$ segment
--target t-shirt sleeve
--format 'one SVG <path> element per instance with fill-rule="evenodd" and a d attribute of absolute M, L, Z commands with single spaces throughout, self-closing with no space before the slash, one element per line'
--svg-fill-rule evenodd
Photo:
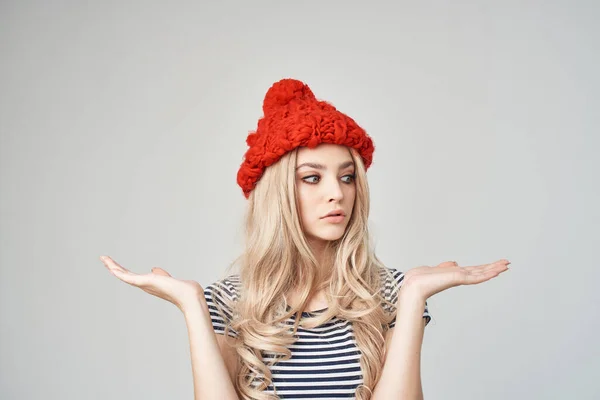
<path fill-rule="evenodd" d="M 209 311 L 214 332 L 221 335 L 225 335 L 225 327 L 231 323 L 233 316 L 233 305 L 238 299 L 238 285 L 239 281 L 235 275 L 230 277 L 220 280 L 209 285 L 204 289 L 204 295 Z M 228 332 L 228 336 L 237 337 L 237 332 L 230 328 Z"/>
<path fill-rule="evenodd" d="M 404 279 L 404 273 L 392 268 L 388 268 L 393 278 L 390 278 L 388 274 L 384 272 L 383 275 L 384 286 L 383 287 L 383 294 L 384 298 L 393 304 L 397 304 L 399 290 L 401 286 Z M 423 314 L 423 318 L 425 318 L 426 325 L 430 322 L 431 318 L 429 311 L 427 302 L 426 301 Z M 394 328 L 396 323 L 396 317 L 394 316 L 393 320 L 389 323 L 389 328 Z M 384 307 L 387 311 L 391 311 L 389 306 Z"/>

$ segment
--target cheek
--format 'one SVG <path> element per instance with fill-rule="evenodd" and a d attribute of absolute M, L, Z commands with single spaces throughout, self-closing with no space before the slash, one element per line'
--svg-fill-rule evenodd
<path fill-rule="evenodd" d="M 296 194 L 297 192 L 297 201 L 298 207 L 301 213 L 304 214 L 305 210 L 307 210 L 309 207 L 308 203 L 310 202 L 308 194 L 306 192 L 302 186 L 303 185 L 299 185 L 298 184 Z"/>
<path fill-rule="evenodd" d="M 353 203 L 356 196 L 356 186 L 354 185 L 350 185 L 346 193 L 346 196 L 350 201 L 351 199 L 350 203 Z"/>
<path fill-rule="evenodd" d="M 316 211 L 315 212 L 316 204 L 315 195 L 311 193 L 311 191 L 304 188 L 300 188 L 297 192 L 298 196 L 298 200 L 299 208 L 301 215 L 303 219 L 311 219 Z"/>

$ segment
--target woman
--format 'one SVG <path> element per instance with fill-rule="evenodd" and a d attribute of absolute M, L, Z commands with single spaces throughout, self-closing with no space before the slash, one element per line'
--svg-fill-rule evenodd
<path fill-rule="evenodd" d="M 454 262 L 445 262 L 435 267 L 417 267 L 404 273 L 384 266 L 375 255 L 368 230 L 369 196 L 366 172 L 371 164 L 374 148 L 372 140 L 360 126 L 329 103 L 317 100 L 308 86 L 297 80 L 283 79 L 272 86 L 266 94 L 263 106 L 264 116 L 259 120 L 257 130 L 247 136 L 248 149 L 236 179 L 248 201 L 246 220 L 246 248 L 241 257 L 240 271 L 203 288 L 197 282 L 175 279 L 162 269 L 154 267 L 150 274 L 138 275 L 125 269 L 108 257 L 102 259 L 108 269 L 121 280 L 171 302 L 182 310 L 188 328 L 196 399 L 318 399 L 349 398 L 379 400 L 423 398 L 420 371 L 420 355 L 424 329 L 430 319 L 426 300 L 431 296 L 454 286 L 483 283 L 508 269 L 507 259 L 479 266 L 460 267 Z"/>

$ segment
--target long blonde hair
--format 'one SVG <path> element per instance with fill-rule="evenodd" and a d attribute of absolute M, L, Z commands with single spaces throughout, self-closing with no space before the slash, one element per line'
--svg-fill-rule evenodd
<path fill-rule="evenodd" d="M 300 321 L 303 327 L 316 327 L 335 316 L 351 321 L 357 345 L 362 354 L 360 360 L 363 382 L 356 390 L 356 400 L 368 400 L 380 376 L 385 358 L 385 332 L 393 317 L 394 306 L 381 296 L 381 270 L 389 272 L 375 255 L 368 230 L 369 192 L 364 165 L 357 152 L 349 147 L 355 166 L 356 197 L 353 211 L 344 234 L 340 239 L 328 242 L 323 265 L 332 266 L 329 278 L 324 282 L 317 282 L 319 265 L 304 236 L 297 206 L 295 169 L 298 148 L 285 154 L 274 164 L 268 167 L 248 199 L 248 207 L 245 219 L 245 251 L 234 263 L 241 259 L 240 268 L 241 294 L 238 300 L 229 305 L 234 312 L 231 324 L 226 327 L 225 338 L 234 341 L 240 367 L 234 384 L 241 399 L 248 400 L 271 400 L 280 398 L 264 391 L 272 382 L 272 374 L 262 358 L 266 353 L 274 356 L 271 366 L 280 359 L 288 360 L 292 353 L 287 347 L 295 342 L 294 334 Z M 326 311 L 313 318 L 300 319 L 301 313 L 307 305 L 310 297 L 321 289 L 325 289 L 328 305 Z M 286 296 L 293 290 L 298 290 L 301 307 L 295 308 L 288 304 Z M 295 314 L 296 318 L 293 328 L 283 322 Z M 238 333 L 233 340 L 227 333 L 231 328 Z M 387 304 L 385 311 L 381 303 Z"/>

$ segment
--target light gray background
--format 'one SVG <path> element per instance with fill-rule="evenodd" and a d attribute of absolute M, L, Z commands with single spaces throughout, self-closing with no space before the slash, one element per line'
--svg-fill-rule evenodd
<path fill-rule="evenodd" d="M 1 248 L 0 253 L 0 399 L 191 399 L 192 381 L 184 318 L 174 306 L 119 281 L 105 270 L 97 257 L 106 253 L 135 272 L 146 272 L 157 264 L 178 277 L 197 280 L 204 286 L 221 277 L 241 248 L 241 224 L 246 202 L 235 180 L 249 130 L 255 129 L 265 92 L 272 83 L 286 76 L 302 79 L 321 97 L 350 115 L 372 135 L 377 148 L 368 175 L 372 192 L 371 224 L 380 257 L 389 266 L 401 269 L 453 260 L 467 266 L 509 258 L 512 270 L 479 286 L 453 288 L 429 299 L 433 319 L 424 337 L 422 364 L 424 394 L 429 399 L 600 399 L 598 256 L 599 192 L 598 163 L 600 8 L 594 1 L 399 2 L 160 2 L 156 1 L 52 2 L 2 1 L 0 11 Z"/>

